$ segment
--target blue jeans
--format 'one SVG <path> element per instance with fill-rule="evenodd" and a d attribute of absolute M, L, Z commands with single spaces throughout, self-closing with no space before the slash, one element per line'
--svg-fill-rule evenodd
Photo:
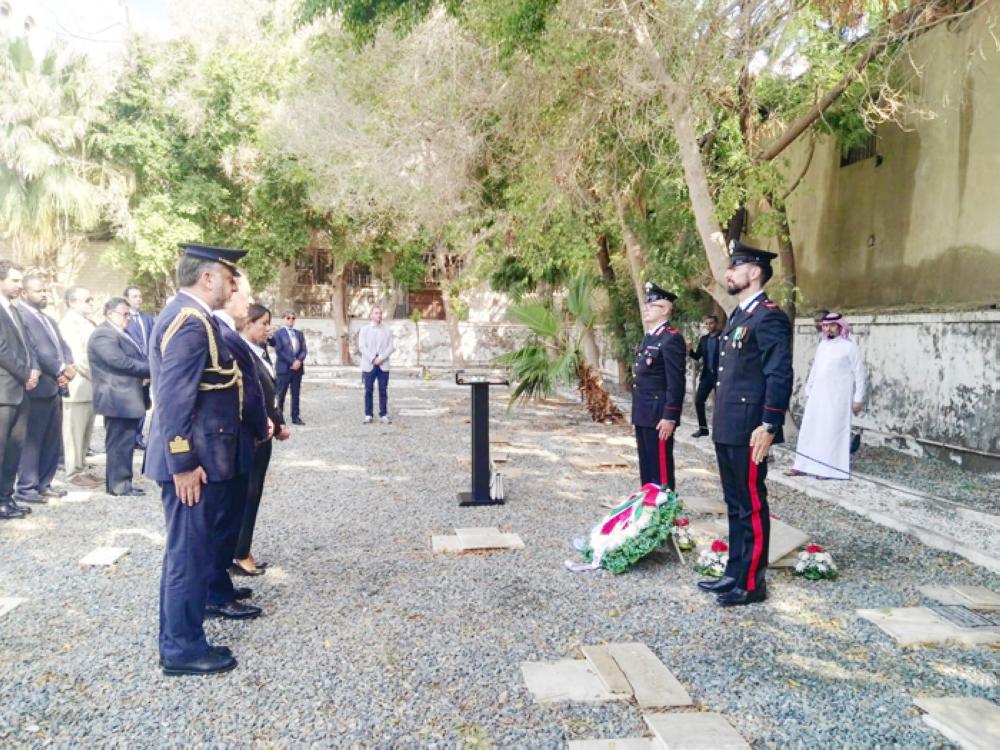
<path fill-rule="evenodd" d="M 389 376 L 389 372 L 383 370 L 376 364 L 371 371 L 362 373 L 363 380 L 365 391 L 364 403 L 365 415 L 369 417 L 373 416 L 373 393 L 375 381 L 378 380 L 379 394 L 379 416 L 383 417 L 387 415 L 387 388 Z"/>

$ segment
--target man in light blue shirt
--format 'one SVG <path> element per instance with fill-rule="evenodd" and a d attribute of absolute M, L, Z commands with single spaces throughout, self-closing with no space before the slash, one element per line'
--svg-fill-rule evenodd
<path fill-rule="evenodd" d="M 379 420 L 387 425 L 390 421 L 387 410 L 387 387 L 389 375 L 389 358 L 394 350 L 392 331 L 382 325 L 383 309 L 376 305 L 371 312 L 371 322 L 360 331 L 358 341 L 361 358 L 362 375 L 365 391 L 365 411 L 364 424 L 373 422 L 373 397 L 374 383 L 378 381 L 379 393 Z"/>

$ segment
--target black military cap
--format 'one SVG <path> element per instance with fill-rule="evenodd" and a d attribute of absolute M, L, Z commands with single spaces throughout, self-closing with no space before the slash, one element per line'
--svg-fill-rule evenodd
<path fill-rule="evenodd" d="M 645 293 L 645 302 L 649 303 L 664 299 L 672 302 L 676 300 L 678 296 L 671 292 L 664 290 L 652 282 L 646 282 L 644 289 Z"/>
<path fill-rule="evenodd" d="M 774 253 L 749 246 L 742 243 L 738 240 L 732 239 L 729 244 L 730 256 L 729 267 L 733 267 L 747 263 L 752 263 L 765 268 L 769 267 L 771 260 L 778 257 L 776 253 Z"/>
<path fill-rule="evenodd" d="M 179 247 L 183 249 L 186 255 L 190 257 L 218 262 L 230 268 L 234 276 L 240 276 L 236 264 L 242 257 L 246 255 L 247 251 L 239 249 L 203 245 L 191 243 L 179 243 Z"/>

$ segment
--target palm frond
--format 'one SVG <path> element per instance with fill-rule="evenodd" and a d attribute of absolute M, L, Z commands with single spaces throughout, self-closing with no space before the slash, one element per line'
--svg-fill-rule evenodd
<path fill-rule="evenodd" d="M 529 302 L 516 305 L 510 310 L 510 315 L 515 321 L 528 327 L 536 335 L 544 339 L 557 339 L 560 329 L 560 321 L 554 312 L 547 306 L 539 303 Z"/>
<path fill-rule="evenodd" d="M 594 282 L 593 277 L 585 272 L 578 272 L 569 281 L 565 303 L 568 311 L 574 320 L 579 323 L 585 328 L 591 327 L 594 322 L 593 292 Z"/>

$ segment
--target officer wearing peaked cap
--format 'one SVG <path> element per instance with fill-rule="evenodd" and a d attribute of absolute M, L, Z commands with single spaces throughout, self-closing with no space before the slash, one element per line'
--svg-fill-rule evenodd
<path fill-rule="evenodd" d="M 720 346 L 716 403 L 712 431 L 729 522 L 729 561 L 722 579 L 698 582 L 700 589 L 718 594 L 718 603 L 726 607 L 763 601 L 766 597 L 765 572 L 767 564 L 770 523 L 766 488 L 767 456 L 772 443 L 782 442 L 782 428 L 791 393 L 793 375 L 790 348 L 791 326 L 787 317 L 762 289 L 773 274 L 770 264 L 776 254 L 745 245 L 735 240 L 730 245 L 730 262 L 726 275 L 727 291 L 740 301 L 723 330 Z"/>
<path fill-rule="evenodd" d="M 216 549 L 214 528 L 233 489 L 243 389 L 240 371 L 224 340 L 212 311 L 223 308 L 235 289 L 236 263 L 245 254 L 243 250 L 186 244 L 177 268 L 178 295 L 159 314 L 149 340 L 149 358 L 154 408 L 145 460 L 145 474 L 160 484 L 167 534 L 160 589 L 160 662 L 165 675 L 206 674 L 231 670 L 237 663 L 227 647 L 210 647 L 203 628 L 209 577 Z"/>
<path fill-rule="evenodd" d="M 635 427 L 641 482 L 676 488 L 673 452 L 673 433 L 680 420 L 685 388 L 686 345 L 681 334 L 668 324 L 676 295 L 662 289 L 652 282 L 646 282 L 642 319 L 647 332 L 636 352 L 634 363 L 634 381 L 632 395 L 632 422 Z"/>

